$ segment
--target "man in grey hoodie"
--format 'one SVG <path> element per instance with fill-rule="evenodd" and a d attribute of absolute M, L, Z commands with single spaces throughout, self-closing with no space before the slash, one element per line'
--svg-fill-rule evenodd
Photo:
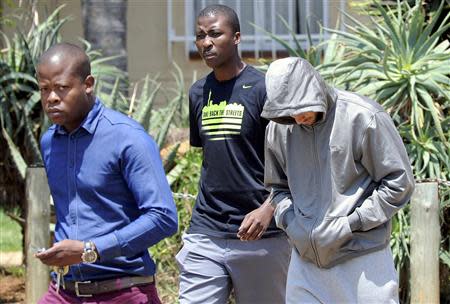
<path fill-rule="evenodd" d="M 414 188 L 414 181 L 408 157 L 401 139 L 389 115 L 376 102 L 356 94 L 329 87 L 309 63 L 301 58 L 286 58 L 272 62 L 266 75 L 267 100 L 262 113 L 263 117 L 271 120 L 266 130 L 265 183 L 271 190 L 272 204 L 275 208 L 275 218 L 277 226 L 286 231 L 294 247 L 289 268 L 286 299 L 287 303 L 398 303 L 398 279 L 389 245 L 392 216 L 409 201 Z"/>

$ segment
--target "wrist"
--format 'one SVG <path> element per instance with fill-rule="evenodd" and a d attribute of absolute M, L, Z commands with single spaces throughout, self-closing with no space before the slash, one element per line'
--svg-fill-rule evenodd
<path fill-rule="evenodd" d="M 275 207 L 269 199 L 268 199 L 260 206 L 265 209 L 270 210 L 271 213 L 273 214 L 275 210 L 276 206 Z"/>
<path fill-rule="evenodd" d="M 357 231 L 361 229 L 362 228 L 362 224 L 361 219 L 358 212 L 355 210 L 353 213 L 348 216 L 348 220 L 351 231 Z"/>

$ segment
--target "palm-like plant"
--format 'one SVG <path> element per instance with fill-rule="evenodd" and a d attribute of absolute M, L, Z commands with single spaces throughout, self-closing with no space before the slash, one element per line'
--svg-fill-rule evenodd
<path fill-rule="evenodd" d="M 41 131 L 41 123 L 47 120 L 40 110 L 40 98 L 35 77 L 35 64 L 37 59 L 44 50 L 58 41 L 58 31 L 68 18 L 59 20 L 57 16 L 62 7 L 54 11 L 46 21 L 38 25 L 33 24 L 28 34 L 16 33 L 11 40 L 2 32 L 3 43 L 6 47 L 0 55 L 0 117 L 2 140 L 6 141 L 6 146 L 17 171 L 11 170 L 2 170 L 2 177 L 8 179 L 6 175 L 13 176 L 17 173 L 20 181 L 24 181 L 27 164 L 42 163 L 37 140 Z M 1 160 L 9 163 L 5 158 Z"/>
<path fill-rule="evenodd" d="M 338 44 L 336 39 L 337 35 L 333 34 L 329 37 L 326 38 L 322 30 L 320 36 L 319 43 L 315 44 L 312 38 L 308 21 L 306 24 L 308 48 L 304 49 L 303 50 L 302 43 L 298 38 L 294 30 L 289 25 L 287 21 L 280 15 L 277 15 L 280 21 L 291 36 L 291 39 L 294 45 L 292 46 L 290 42 L 286 41 L 279 37 L 274 33 L 270 32 L 263 28 L 253 23 L 249 23 L 259 31 L 263 32 L 283 47 L 291 57 L 300 57 L 309 61 L 312 65 L 316 67 L 328 62 L 340 60 L 342 58 L 344 49 L 340 44 Z M 272 61 L 264 58 L 259 60 L 261 64 L 257 68 L 264 72 L 267 70 L 271 62 Z"/>
<path fill-rule="evenodd" d="M 408 3 L 398 1 L 396 12 L 375 2 L 376 7 L 382 16 L 382 20 L 372 19 L 374 27 L 370 28 L 348 15 L 346 16 L 354 22 L 354 26 L 347 25 L 349 32 L 329 30 L 339 35 L 340 41 L 347 47 L 347 53 L 343 60 L 326 64 L 319 66 L 323 75 L 327 78 L 338 79 L 337 83 L 353 91 L 370 96 L 382 104 L 404 130 L 406 125 L 409 137 L 427 151 L 431 153 L 436 151 L 449 148 L 448 120 L 444 120 L 445 115 L 448 111 L 450 96 L 448 89 L 450 85 L 449 71 L 450 57 L 449 41 L 444 41 L 438 44 L 440 35 L 450 27 L 448 20 L 450 16 L 446 16 L 441 24 L 435 24 L 443 8 L 443 2 L 436 13 L 429 22 L 425 22 L 425 16 L 421 9 L 420 2 L 413 7 L 409 7 Z M 440 162 L 441 166 L 435 168 L 429 177 L 448 178 L 448 163 Z M 444 147 L 437 147 L 433 143 L 429 144 L 430 137 L 438 139 Z M 416 173 L 423 171 L 423 163 L 415 162 L 416 168 Z M 401 9 L 404 5 L 408 9 Z"/>
<path fill-rule="evenodd" d="M 309 22 L 306 23 L 307 39 L 309 46 L 305 51 L 303 48 L 301 42 L 297 37 L 296 33 L 290 26 L 288 22 L 284 19 L 282 15 L 278 14 L 279 19 L 285 28 L 289 33 L 291 35 L 294 46 L 279 37 L 274 33 L 268 31 L 262 27 L 250 22 L 250 24 L 258 30 L 263 32 L 282 46 L 283 46 L 288 53 L 292 57 L 300 57 L 305 59 L 309 61 L 313 66 L 317 66 L 321 61 L 321 55 L 323 48 L 321 45 L 315 45 L 312 38 L 309 25 Z"/>

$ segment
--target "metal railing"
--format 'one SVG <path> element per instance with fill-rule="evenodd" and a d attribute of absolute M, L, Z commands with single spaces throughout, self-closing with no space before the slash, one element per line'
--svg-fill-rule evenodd
<path fill-rule="evenodd" d="M 285 5 L 285 13 L 281 14 L 288 24 L 290 28 L 295 29 L 301 21 L 296 13 L 295 6 L 299 10 L 303 10 L 307 20 L 311 16 L 319 13 L 322 25 L 326 28 L 330 26 L 331 3 L 338 4 L 340 12 L 346 12 L 347 0 L 313 0 L 316 1 L 322 1 L 322 11 L 318 12 L 313 10 L 312 0 L 255 0 L 252 2 L 253 14 L 253 20 L 243 19 L 243 4 L 249 4 L 248 0 L 222 0 L 217 3 L 228 5 L 235 10 L 241 22 L 241 28 L 244 23 L 250 22 L 264 28 L 268 31 L 277 34 L 278 37 L 290 43 L 294 47 L 294 39 L 284 28 L 282 33 L 277 27 L 277 13 L 276 6 Z M 174 13 L 174 0 L 167 0 L 167 13 L 168 57 L 172 59 L 173 47 L 175 43 L 184 43 L 184 50 L 187 58 L 190 52 L 196 51 L 194 43 L 195 39 L 195 20 L 197 12 L 195 12 L 196 4 L 200 3 L 200 9 L 205 7 L 209 2 L 205 0 L 184 0 L 184 15 L 180 16 L 180 12 Z M 242 32 L 240 51 L 249 51 L 253 52 L 255 58 L 259 58 L 261 52 L 271 52 L 272 58 L 276 58 L 276 52 L 284 48 L 260 30 L 254 30 L 254 33 L 248 33 Z M 184 19 L 184 33 L 176 33 L 174 20 Z M 296 39 L 306 47 L 308 38 L 306 32 L 296 34 Z M 322 35 L 317 32 L 311 34 L 312 41 L 316 43 L 322 38 L 327 38 L 326 34 Z M 341 18 L 341 30 L 344 23 L 344 16 L 342 13 Z M 266 19 L 266 14 L 270 14 L 269 22 Z"/>

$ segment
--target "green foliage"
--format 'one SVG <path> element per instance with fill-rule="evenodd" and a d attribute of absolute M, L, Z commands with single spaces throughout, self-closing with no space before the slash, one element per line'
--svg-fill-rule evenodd
<path fill-rule="evenodd" d="M 0 208 L 0 226 L 1 230 L 0 237 L 0 252 L 5 252 L 22 251 L 22 239 L 21 228 L 19 224 L 6 215 L 4 210 Z M 15 214 L 18 215 L 19 212 L 16 208 Z"/>
<path fill-rule="evenodd" d="M 397 271 L 400 273 L 401 269 L 406 266 L 405 263 L 409 259 L 410 255 L 409 248 L 410 237 L 409 212 L 409 206 L 406 206 L 405 208 L 399 211 L 392 221 L 392 232 L 390 241 L 390 245 L 392 250 Z"/>
<path fill-rule="evenodd" d="M 447 91 L 450 84 L 448 64 L 450 63 L 450 56 L 449 41 L 444 41 L 438 44 L 440 35 L 450 27 L 447 16 L 440 25 L 435 24 L 442 9 L 442 5 L 430 21 L 426 24 L 424 14 L 419 5 L 403 10 L 401 6 L 409 4 L 399 2 L 396 14 L 389 8 L 385 9 L 380 4 L 376 3 L 378 10 L 382 16 L 381 20 L 372 19 L 374 28 L 370 28 L 348 15 L 356 26 L 347 26 L 350 32 L 332 31 L 340 35 L 340 39 L 347 49 L 347 54 L 343 60 L 327 64 L 321 67 L 325 77 L 331 77 L 339 79 L 339 84 L 352 90 L 371 97 L 380 102 L 399 124 L 408 124 L 411 137 L 423 145 L 423 140 L 431 135 L 439 140 L 448 148 L 448 134 L 444 133 L 447 126 L 443 125 L 444 113 L 448 108 L 450 97 Z M 435 177 L 442 177 L 442 167 Z M 432 134 L 425 134 L 428 130 Z"/>
<path fill-rule="evenodd" d="M 336 34 L 326 37 L 322 31 L 320 34 L 320 41 L 318 44 L 314 44 L 311 34 L 308 21 L 306 25 L 308 48 L 304 51 L 301 40 L 300 41 L 295 32 L 289 25 L 287 21 L 279 14 L 278 17 L 292 38 L 293 46 L 287 41 L 283 40 L 274 33 L 270 32 L 255 24 L 251 23 L 250 24 L 267 35 L 286 49 L 290 57 L 300 57 L 306 59 L 314 66 L 318 66 L 321 64 L 340 60 L 343 56 L 344 47 L 337 43 Z M 262 71 L 266 72 L 272 60 L 264 59 L 260 59 L 260 64 L 257 68 Z"/>
<path fill-rule="evenodd" d="M 151 254 L 158 266 L 158 282 L 160 295 L 164 303 L 176 303 L 178 292 L 178 268 L 174 259 L 177 252 L 181 249 L 182 245 L 181 237 L 183 233 L 188 228 L 196 195 L 198 190 L 198 184 L 200 176 L 202 157 L 202 149 L 190 148 L 182 158 L 177 158 L 175 168 L 167 175 L 172 177 L 171 187 L 173 191 L 178 212 L 179 229 L 175 235 L 169 238 L 166 238 L 150 249 Z"/>
<path fill-rule="evenodd" d="M 114 109 L 125 113 L 140 123 L 154 138 L 161 149 L 164 145 L 170 128 L 176 120 L 180 126 L 182 121 L 187 121 L 187 112 L 185 107 L 187 106 L 187 97 L 185 92 L 183 76 L 181 69 L 174 62 L 174 67 L 176 71 L 172 73 L 176 82 L 176 88 L 163 88 L 161 82 L 158 81 L 158 75 L 151 79 L 148 75 L 142 80 L 134 85 L 132 96 L 129 98 L 122 95 L 119 91 L 119 78 L 117 78 L 111 90 L 111 93 L 105 93 L 101 89 L 100 85 L 97 86 L 96 93 L 105 104 Z M 154 108 L 155 100 L 160 94 L 164 101 L 165 107 Z M 142 82 L 142 87 L 139 94 L 138 92 Z"/>
<path fill-rule="evenodd" d="M 90 60 L 91 66 L 91 75 L 96 79 L 94 92 L 96 96 L 100 97 L 101 100 L 117 100 L 119 92 L 119 83 L 127 83 L 127 73 L 109 63 L 113 60 L 121 56 L 120 55 L 104 57 L 101 51 L 92 49 L 92 45 L 87 41 L 80 38 L 80 40 L 83 44 L 86 52 Z M 115 80 L 115 83 L 111 84 L 110 79 Z"/>
<path fill-rule="evenodd" d="M 308 21 L 306 24 L 307 26 L 307 35 L 308 39 L 309 47 L 306 51 L 302 49 L 301 42 L 297 37 L 295 31 L 291 28 L 286 20 L 278 13 L 278 17 L 287 31 L 288 31 L 291 36 L 295 46 L 293 47 L 286 41 L 280 38 L 275 34 L 270 32 L 259 26 L 253 23 L 250 23 L 252 26 L 268 35 L 269 37 L 277 42 L 283 46 L 291 57 L 300 57 L 306 59 L 314 66 L 320 64 L 320 58 L 321 54 L 319 46 L 315 46 L 312 40 Z"/>
<path fill-rule="evenodd" d="M 6 49 L 0 55 L 0 106 L 0 120 L 2 131 L 2 136 L 8 147 L 14 163 L 19 173 L 19 178 L 23 181 L 25 177 L 26 165 L 42 163 L 37 139 L 41 133 L 40 122 L 46 119 L 40 110 L 39 96 L 37 84 L 35 77 L 35 66 L 37 59 L 43 51 L 58 40 L 58 31 L 68 18 L 60 20 L 56 17 L 62 7 L 54 11 L 45 22 L 32 28 L 27 35 L 20 32 L 15 33 L 12 39 L 8 38 L 4 33 L 0 32 Z"/>

